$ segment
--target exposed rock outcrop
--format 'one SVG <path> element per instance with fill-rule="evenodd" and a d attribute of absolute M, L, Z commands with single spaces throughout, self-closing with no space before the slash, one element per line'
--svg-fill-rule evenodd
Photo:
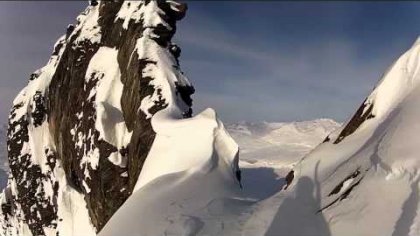
<path fill-rule="evenodd" d="M 8 141 L 9 159 L 11 172 L 9 183 L 2 196 L 0 223 L 0 235 L 77 235 L 100 231 L 107 221 L 132 193 L 155 137 L 151 119 L 161 109 L 171 109 L 173 115 L 181 118 L 192 116 L 192 95 L 195 90 L 180 70 L 178 59 L 181 49 L 170 41 L 176 30 L 176 22 L 184 17 L 188 6 L 173 1 L 155 0 L 139 1 L 93 1 L 77 19 L 77 23 L 68 27 L 65 35 L 58 40 L 48 64 L 31 75 L 29 83 L 15 99 L 9 116 Z"/>

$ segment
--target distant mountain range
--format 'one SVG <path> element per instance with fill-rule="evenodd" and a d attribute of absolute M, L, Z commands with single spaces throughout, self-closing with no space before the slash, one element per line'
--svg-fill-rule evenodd
<path fill-rule="evenodd" d="M 340 126 L 340 124 L 330 119 L 319 119 L 310 121 L 274 123 L 262 122 L 245 122 L 245 121 L 227 125 L 227 129 L 240 147 L 240 159 L 242 163 L 255 164 L 272 168 L 275 167 L 282 167 L 293 164 L 301 159 L 306 154 L 325 139 L 329 134 Z"/>

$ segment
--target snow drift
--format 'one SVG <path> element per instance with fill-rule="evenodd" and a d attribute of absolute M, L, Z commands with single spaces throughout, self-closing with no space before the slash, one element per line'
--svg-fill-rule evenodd
<path fill-rule="evenodd" d="M 240 174 L 238 166 L 238 146 L 224 129 L 222 124 L 217 119 L 213 110 L 209 109 L 190 119 L 180 120 L 168 120 L 164 111 L 159 112 L 153 119 L 153 124 L 157 132 L 157 136 L 136 187 L 138 189 L 116 213 L 104 228 L 99 235 L 194 235 L 199 232 L 204 234 L 217 235 L 221 233 L 226 233 L 226 229 L 220 227 L 217 223 L 221 223 L 224 216 L 223 209 L 231 209 L 230 201 L 224 199 L 234 196 L 239 190 L 239 184 Z M 207 212 L 218 204 L 229 204 L 229 206 L 222 206 L 218 216 Z"/>

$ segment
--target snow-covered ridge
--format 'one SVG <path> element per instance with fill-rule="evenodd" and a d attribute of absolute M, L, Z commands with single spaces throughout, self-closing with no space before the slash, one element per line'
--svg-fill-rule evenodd
<path fill-rule="evenodd" d="M 235 174 L 239 171 L 239 151 L 238 146 L 235 142 L 225 130 L 223 125 L 218 119 L 213 109 L 207 109 L 194 117 L 187 119 L 175 119 L 165 110 L 160 111 L 152 120 L 152 124 L 157 135 L 148 157 L 144 166 L 144 170 L 140 175 L 135 190 L 139 189 L 158 177 L 179 172 L 187 171 L 192 173 L 211 170 L 221 162 L 228 165 L 232 168 L 228 173 L 232 174 L 231 179 L 236 180 Z"/>
<path fill-rule="evenodd" d="M 335 134 L 330 137 L 336 143 L 338 143 L 346 137 L 356 132 L 364 130 L 375 129 L 377 125 L 386 119 L 409 94 L 419 86 L 420 82 L 420 67 L 419 60 L 420 46 L 417 42 L 409 49 L 389 67 L 370 95 L 365 100 L 359 109 L 355 114 L 343 128 L 340 132 Z"/>
<path fill-rule="evenodd" d="M 420 45 L 416 43 L 391 66 L 378 84 L 349 122 L 329 136 L 329 141 L 320 145 L 294 167 L 294 171 L 290 173 L 291 185 L 284 191 L 280 193 L 281 205 L 290 204 L 291 198 L 299 208 L 294 210 L 298 217 L 292 217 L 281 212 L 281 207 L 268 233 L 281 232 L 285 231 L 300 234 L 304 232 L 324 232 L 319 235 L 368 235 L 372 236 L 395 235 L 419 236 L 420 208 L 418 202 L 420 163 L 418 156 L 420 144 L 418 137 L 420 130 L 419 122 L 420 116 Z M 308 223 L 297 226 L 292 223 L 304 221 Z M 304 201 L 311 203 L 302 208 Z"/>

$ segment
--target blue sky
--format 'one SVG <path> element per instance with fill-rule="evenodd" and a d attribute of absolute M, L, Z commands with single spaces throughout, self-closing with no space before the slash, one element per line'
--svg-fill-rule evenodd
<path fill-rule="evenodd" d="M 280 2 L 270 1 L 264 2 L 190 1 L 187 17 L 179 23 L 177 35 L 174 40 L 182 47 L 181 66 L 196 88 L 194 108 L 197 112 L 207 107 L 214 107 L 224 121 L 233 122 L 242 120 L 253 121 L 280 121 L 303 120 L 325 117 L 343 121 L 351 115 L 380 78 L 387 67 L 415 41 L 420 32 L 420 2 Z M 86 1 L 51 2 L 0 2 L 0 69 L 2 77 L 0 81 L 0 122 L 6 122 L 6 115 L 13 97 L 26 83 L 29 74 L 46 63 L 55 41 L 65 30 L 67 24 L 73 23 L 76 16 L 86 5 Z"/>

